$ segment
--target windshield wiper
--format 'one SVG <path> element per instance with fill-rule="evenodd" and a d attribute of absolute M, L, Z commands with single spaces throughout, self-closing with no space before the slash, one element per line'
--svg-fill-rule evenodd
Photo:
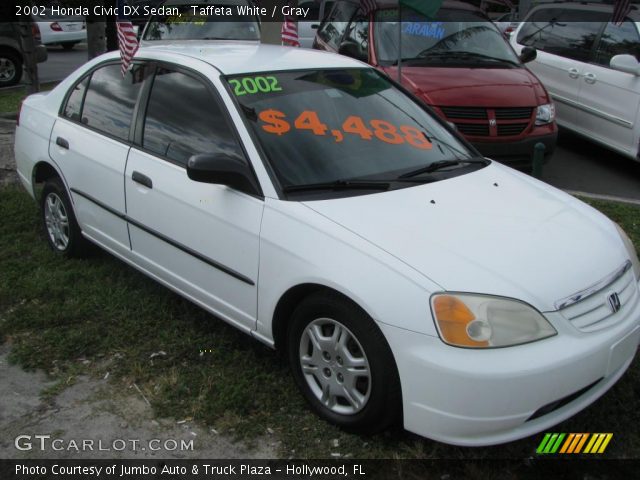
<path fill-rule="evenodd" d="M 320 190 L 348 190 L 353 189 L 388 190 L 390 186 L 390 182 L 386 181 L 342 180 L 337 180 L 332 182 L 326 182 L 310 184 L 295 185 L 291 185 L 283 187 L 283 191 L 286 193 L 307 191 Z"/>
<path fill-rule="evenodd" d="M 488 165 L 491 161 L 484 159 L 475 159 L 472 158 L 468 159 L 442 160 L 406 173 L 399 176 L 398 179 L 405 179 L 414 177 L 426 173 L 431 173 L 450 167 L 459 166 L 467 164 L 475 164 Z"/>

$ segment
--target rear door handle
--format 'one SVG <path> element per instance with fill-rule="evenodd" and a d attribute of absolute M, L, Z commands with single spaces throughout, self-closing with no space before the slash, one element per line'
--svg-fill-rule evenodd
<path fill-rule="evenodd" d="M 578 78 L 579 76 L 579 70 L 576 68 L 570 68 L 568 71 L 569 76 L 572 78 Z"/>
<path fill-rule="evenodd" d="M 56 145 L 57 145 L 64 149 L 69 149 L 69 142 L 65 139 L 61 137 L 58 136 L 56 140 Z"/>
<path fill-rule="evenodd" d="M 153 184 L 151 179 L 147 176 L 139 172 L 135 171 L 132 174 L 132 179 L 133 181 L 142 185 L 150 189 L 154 188 L 153 187 Z"/>
<path fill-rule="evenodd" d="M 597 83 L 596 82 L 597 78 L 595 74 L 591 73 L 586 73 L 584 76 L 585 82 L 591 84 Z"/>

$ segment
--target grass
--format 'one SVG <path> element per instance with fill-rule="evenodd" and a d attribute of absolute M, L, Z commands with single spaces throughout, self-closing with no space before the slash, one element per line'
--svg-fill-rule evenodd
<path fill-rule="evenodd" d="M 541 435 L 496 447 L 468 449 L 449 446 L 423 439 L 399 430 L 373 436 L 361 436 L 346 433 L 324 422 L 310 412 L 296 389 L 287 366 L 274 352 L 196 307 L 107 254 L 99 253 L 87 260 L 63 260 L 52 253 L 46 245 L 39 225 L 36 205 L 30 197 L 16 186 L 0 189 L 0 330 L 0 340 L 11 344 L 11 360 L 28 369 L 42 369 L 59 382 L 44 395 L 55 395 L 81 373 L 102 377 L 108 372 L 114 388 L 125 388 L 135 382 L 150 401 L 157 415 L 181 419 L 190 418 L 215 428 L 221 433 L 251 442 L 270 432 L 280 441 L 280 456 L 300 458 L 332 458 L 332 452 L 355 458 L 382 458 L 525 459 L 533 456 Z M 614 432 L 614 437 L 605 455 L 610 458 L 640 458 L 640 431 L 635 426 L 640 425 L 640 369 L 637 361 L 618 384 L 596 404 L 552 430 L 560 432 Z M 595 206 L 621 224 L 630 234 L 636 245 L 640 246 L 640 208 L 608 202 L 592 202 Z M 152 353 L 167 352 L 151 358 Z"/>
<path fill-rule="evenodd" d="M 4 90 L 0 90 L 0 113 L 6 114 L 17 112 L 23 99 L 27 96 L 27 92 L 26 87 L 21 87 L 19 88 L 13 88 Z M 47 91 L 52 89 L 57 85 L 57 81 L 52 83 L 47 83 L 41 84 L 41 91 Z"/>

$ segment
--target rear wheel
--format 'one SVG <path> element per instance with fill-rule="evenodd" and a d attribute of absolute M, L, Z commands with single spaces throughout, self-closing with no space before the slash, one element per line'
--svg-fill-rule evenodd
<path fill-rule="evenodd" d="M 75 257 L 82 256 L 87 252 L 88 242 L 83 236 L 77 222 L 70 200 L 62 183 L 59 178 L 53 178 L 46 181 L 42 191 L 41 200 L 41 214 L 47 241 L 54 252 L 65 257 Z"/>
<path fill-rule="evenodd" d="M 306 298 L 294 311 L 288 334 L 288 352 L 294 379 L 312 408 L 323 418 L 337 425 L 352 431 L 367 432 L 379 431 L 388 427 L 401 417 L 401 399 L 399 379 L 392 353 L 382 333 L 374 322 L 367 314 L 338 294 L 322 292 Z"/>
<path fill-rule="evenodd" d="M 14 52 L 6 50 L 0 50 L 0 87 L 12 86 L 18 83 L 22 77 L 22 60 L 18 54 Z"/>
<path fill-rule="evenodd" d="M 74 47 L 78 42 L 64 42 L 66 43 L 61 43 L 61 47 L 62 46 L 64 50 L 69 51 L 73 49 Z"/>

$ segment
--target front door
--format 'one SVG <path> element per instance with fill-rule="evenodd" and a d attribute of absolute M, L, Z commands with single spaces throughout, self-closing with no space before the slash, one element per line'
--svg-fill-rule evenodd
<path fill-rule="evenodd" d="M 185 166 L 191 155 L 199 154 L 231 153 L 245 158 L 227 114 L 213 87 L 207 80 L 188 72 L 168 67 L 159 67 L 155 75 L 137 144 L 141 145 L 130 150 L 125 176 L 126 204 L 133 252 L 137 262 L 158 278 L 227 321 L 246 331 L 256 328 L 259 237 L 264 204 L 262 200 L 221 185 L 201 183 L 189 180 Z"/>

